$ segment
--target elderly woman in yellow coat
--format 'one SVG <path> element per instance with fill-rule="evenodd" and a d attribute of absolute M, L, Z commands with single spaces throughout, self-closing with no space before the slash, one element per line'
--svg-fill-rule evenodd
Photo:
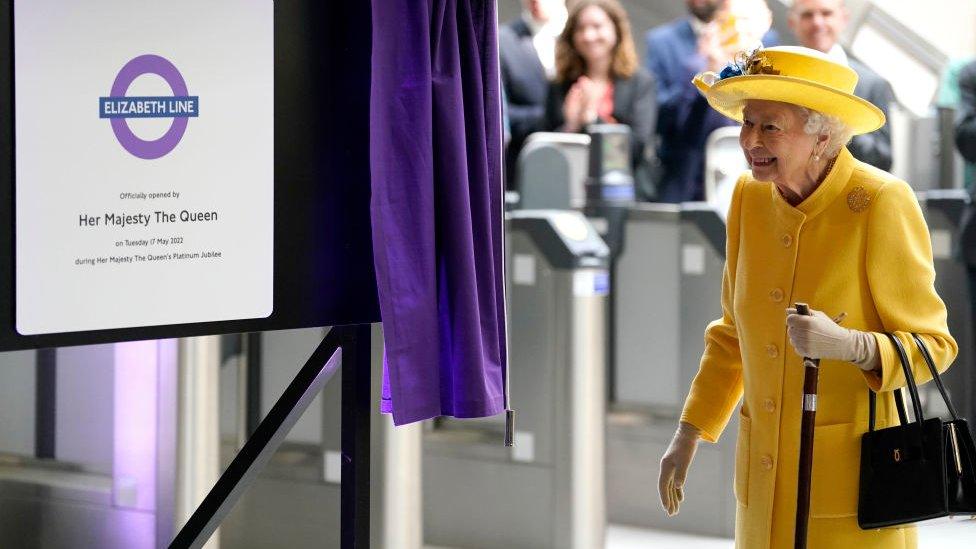
<path fill-rule="evenodd" d="M 713 108 L 742 123 L 740 144 L 751 168 L 736 184 L 727 222 L 727 252 L 722 295 L 723 316 L 706 327 L 705 350 L 671 444 L 660 464 L 660 497 L 668 514 L 676 513 L 683 497 L 682 488 L 699 439 L 716 442 L 741 399 L 734 483 L 736 501 L 736 547 L 746 549 L 793 547 L 803 378 L 802 356 L 821 359 L 811 492 L 808 546 L 814 549 L 899 549 L 916 547 L 915 528 L 861 531 L 857 525 L 860 437 L 867 430 L 869 388 L 879 395 L 879 426 L 898 422 L 891 392 L 907 383 L 887 333 L 895 334 L 911 352 L 915 377 L 921 383 L 931 378 L 909 334 L 918 333 L 927 344 L 940 371 L 948 367 L 958 350 L 947 328 L 946 307 L 934 289 L 935 275 L 929 233 L 913 191 L 905 182 L 854 159 L 845 147 L 852 135 L 873 131 L 885 124 L 881 110 L 853 95 L 857 73 L 811 49 L 779 46 L 742 55 L 719 75 L 705 73 L 694 80 Z M 810 317 L 795 314 L 788 304 L 806 302 L 813 310 Z"/>

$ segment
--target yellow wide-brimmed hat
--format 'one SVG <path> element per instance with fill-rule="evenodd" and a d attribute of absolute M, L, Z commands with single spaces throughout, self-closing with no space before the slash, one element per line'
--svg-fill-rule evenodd
<path fill-rule="evenodd" d="M 885 124 L 885 115 L 877 106 L 852 94 L 859 78 L 854 70 L 833 60 L 817 50 L 792 45 L 759 49 L 738 55 L 720 75 L 710 72 L 698 74 L 692 81 L 714 109 L 732 119 L 742 123 L 742 111 L 745 101 L 751 99 L 777 101 L 802 106 L 840 119 L 852 129 L 855 135 L 875 131 Z"/>

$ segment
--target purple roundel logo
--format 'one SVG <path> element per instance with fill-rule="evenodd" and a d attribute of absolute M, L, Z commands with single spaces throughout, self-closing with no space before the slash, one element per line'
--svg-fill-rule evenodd
<path fill-rule="evenodd" d="M 158 55 L 147 54 L 136 57 L 123 66 L 112 85 L 110 97 L 99 97 L 99 117 L 110 119 L 114 134 L 123 148 L 136 157 L 149 160 L 160 158 L 171 152 L 178 145 L 186 130 L 189 118 L 199 116 L 199 96 L 190 96 L 183 76 L 171 62 Z M 171 88 L 173 95 L 158 97 L 126 96 L 129 87 L 136 78 L 146 74 L 155 74 L 162 78 Z M 166 133 L 160 138 L 150 141 L 139 138 L 131 130 L 127 122 L 128 118 L 171 118 L 172 122 Z"/>

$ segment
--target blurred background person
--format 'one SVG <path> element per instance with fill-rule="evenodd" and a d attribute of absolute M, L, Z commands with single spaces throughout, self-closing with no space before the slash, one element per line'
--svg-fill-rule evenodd
<path fill-rule="evenodd" d="M 573 4 L 564 30 L 556 45 L 556 78 L 550 86 L 546 106 L 545 128 L 553 131 L 584 132 L 587 125 L 595 123 L 625 124 L 631 128 L 631 160 L 634 171 L 635 189 L 638 199 L 648 200 L 654 194 L 654 183 L 645 149 L 652 134 L 656 118 L 655 83 L 651 76 L 639 66 L 627 15 L 617 0 L 582 0 Z"/>
<path fill-rule="evenodd" d="M 860 76 L 854 94 L 879 107 L 890 120 L 890 104 L 895 101 L 894 93 L 889 82 L 865 65 L 849 55 L 838 42 L 849 22 L 849 13 L 844 0 L 794 0 L 789 13 L 788 22 L 800 45 L 826 53 L 836 61 L 850 66 Z M 869 134 L 855 136 L 848 148 L 855 158 L 886 171 L 891 169 L 892 157 L 890 125 L 886 124 L 880 129 Z"/>
<path fill-rule="evenodd" d="M 500 27 L 498 37 L 501 73 L 505 100 L 505 113 L 509 126 L 510 134 L 506 152 L 507 187 L 513 191 L 515 161 L 528 135 L 541 129 L 545 108 L 545 103 L 549 82 L 555 75 L 555 43 L 565 24 L 567 12 L 564 0 L 522 0 L 523 10 L 521 16 Z"/>
<path fill-rule="evenodd" d="M 647 52 L 646 65 L 658 83 L 657 98 L 660 111 L 656 130 L 660 140 L 658 155 L 662 164 L 662 179 L 659 186 L 659 200 L 669 202 L 703 200 L 705 142 L 713 130 L 736 124 L 711 110 L 691 82 L 695 74 L 705 71 L 719 72 L 736 52 L 752 48 L 761 43 L 766 46 L 777 46 L 780 38 L 771 28 L 772 14 L 763 0 L 686 0 L 689 15 L 648 31 L 646 38 Z"/>
<path fill-rule="evenodd" d="M 956 147 L 969 165 L 976 163 L 976 61 L 965 64 L 957 73 L 958 101 L 956 106 L 958 110 L 955 138 Z M 958 241 L 958 250 L 967 270 L 969 282 L 971 306 L 974 317 L 974 326 L 976 326 L 976 207 L 975 201 L 976 186 L 970 184 L 967 188 L 970 194 L 970 200 L 960 224 L 960 233 Z"/>
<path fill-rule="evenodd" d="M 943 71 L 940 80 L 936 101 L 936 107 L 940 109 L 952 109 L 957 115 L 962 114 L 960 80 L 960 76 L 973 70 L 966 68 L 974 61 L 972 57 L 964 57 L 950 60 Z M 962 187 L 969 192 L 973 192 L 973 185 L 976 178 L 976 164 L 964 158 L 962 173 Z M 955 144 L 959 147 L 959 143 Z"/>

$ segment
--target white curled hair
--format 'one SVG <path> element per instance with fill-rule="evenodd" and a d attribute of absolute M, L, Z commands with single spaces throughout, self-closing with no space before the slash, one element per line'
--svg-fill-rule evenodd
<path fill-rule="evenodd" d="M 841 148 L 851 140 L 853 135 L 853 130 L 838 117 L 822 113 L 805 107 L 797 106 L 806 117 L 806 121 L 803 130 L 808 135 L 828 135 L 829 137 L 824 155 L 827 159 L 832 158 L 839 154 Z"/>

